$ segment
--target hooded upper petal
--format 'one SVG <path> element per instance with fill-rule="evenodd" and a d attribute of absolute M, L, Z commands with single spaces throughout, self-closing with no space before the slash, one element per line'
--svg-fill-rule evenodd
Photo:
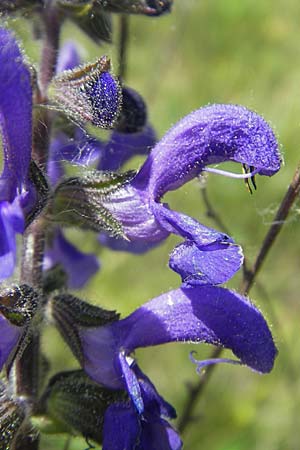
<path fill-rule="evenodd" d="M 85 357 L 85 370 L 96 381 L 112 388 L 124 387 L 124 376 L 120 362 L 120 354 L 128 355 L 137 348 L 153 346 L 170 342 L 191 342 L 198 343 L 203 342 L 225 347 L 232 350 L 242 363 L 261 373 L 269 372 L 272 368 L 277 351 L 270 331 L 267 324 L 260 311 L 246 298 L 232 291 L 214 286 L 197 286 L 186 289 L 178 289 L 162 295 L 143 305 L 126 318 L 108 326 L 91 329 L 81 330 L 82 347 Z M 133 363 L 127 359 L 128 367 Z"/>
<path fill-rule="evenodd" d="M 136 348 L 177 341 L 184 342 L 205 342 L 229 348 L 243 363 L 260 372 L 269 372 L 272 368 L 277 351 L 267 324 L 260 311 L 246 298 L 232 291 L 223 288 L 212 286 L 202 286 L 188 289 L 179 289 L 160 296 L 147 303 L 129 316 L 129 317 L 112 326 L 119 327 L 123 347 L 131 351 Z"/>
<path fill-rule="evenodd" d="M 32 120 L 32 96 L 30 72 L 24 62 L 22 53 L 12 33 L 7 28 L 0 28 L 0 120 L 0 138 L 3 150 L 3 171 L 0 178 L 0 226 L 1 230 L 0 247 L 0 260 L 1 264 L 0 275 L 0 281 L 13 274 L 16 256 L 16 233 L 22 233 L 24 229 L 24 221 L 22 207 L 27 207 L 29 198 L 26 191 L 29 187 L 27 176 L 31 156 Z"/>
<path fill-rule="evenodd" d="M 262 175 L 272 175 L 280 169 L 281 159 L 276 138 L 271 128 L 262 117 L 242 106 L 226 104 L 218 104 L 202 108 L 186 116 L 173 127 L 158 143 L 153 149 L 135 180 L 136 185 L 149 190 L 155 199 L 159 199 L 167 191 L 176 189 L 193 178 L 201 172 L 205 166 L 226 161 L 233 161 L 252 166 Z"/>
<path fill-rule="evenodd" d="M 11 197 L 7 198 L 7 194 L 6 190 L 1 189 L 0 200 L 5 196 L 5 200 L 11 201 L 16 192 L 20 192 L 26 180 L 30 161 L 31 153 L 32 125 L 32 95 L 30 71 L 24 61 L 23 55 L 12 33 L 7 28 L 0 28 L 0 65 L 1 69 L 0 74 L 0 130 L 4 155 L 4 167 L 2 177 L 10 181 Z"/>

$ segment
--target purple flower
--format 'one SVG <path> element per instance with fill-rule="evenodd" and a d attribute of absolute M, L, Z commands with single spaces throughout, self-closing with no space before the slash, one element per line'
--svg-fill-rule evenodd
<path fill-rule="evenodd" d="M 148 378 L 142 373 L 130 355 L 138 348 L 158 345 L 173 342 L 189 342 L 198 343 L 203 342 L 231 349 L 241 362 L 256 371 L 266 373 L 272 369 L 277 351 L 269 329 L 260 311 L 251 304 L 249 300 L 229 290 L 213 286 L 199 286 L 186 289 L 176 289 L 153 299 L 139 308 L 126 318 L 102 327 L 81 329 L 80 333 L 84 360 L 84 368 L 88 375 L 97 382 L 112 389 L 126 389 L 132 401 L 132 406 L 114 405 L 107 413 L 104 425 L 104 440 L 112 439 L 119 443 L 116 447 L 106 446 L 107 450 L 112 448 L 121 449 L 120 442 L 127 439 L 134 439 L 137 434 L 136 429 L 144 425 L 142 417 L 150 428 L 143 431 L 146 437 L 152 431 L 156 437 L 164 430 L 165 438 L 168 434 L 168 428 L 162 417 L 174 418 L 175 412 L 158 394 Z M 118 429 L 115 423 L 123 421 L 126 426 Z M 166 448 L 174 449 L 181 447 L 169 444 Z M 111 436 L 114 427 L 115 437 Z M 142 449 L 150 448 L 145 444 Z M 203 363 L 198 363 L 201 368 Z"/>
<path fill-rule="evenodd" d="M 16 234 L 24 232 L 24 212 L 29 208 L 33 198 L 33 192 L 27 178 L 31 154 L 32 128 L 32 96 L 30 72 L 24 61 L 23 55 L 12 33 L 7 28 L 0 28 L 0 110 L 0 137 L 3 149 L 3 169 L 0 180 L 0 281 L 10 276 L 13 272 L 16 261 Z"/>
<path fill-rule="evenodd" d="M 234 105 L 211 105 L 191 113 L 174 126 L 153 149 L 135 178 L 107 199 L 103 204 L 123 226 L 123 231 L 128 240 L 149 246 L 159 243 L 172 232 L 184 238 L 185 242 L 176 248 L 170 258 L 170 267 L 179 273 L 186 285 L 209 283 L 216 284 L 226 281 L 238 270 L 242 261 L 241 249 L 226 235 L 205 227 L 192 218 L 171 210 L 166 204 L 161 204 L 160 200 L 165 193 L 178 188 L 204 171 L 221 171 L 207 166 L 228 161 L 234 161 L 242 164 L 250 173 L 238 177 L 252 177 L 256 174 L 271 176 L 279 170 L 281 161 L 276 139 L 269 125 L 257 114 L 243 107 Z"/>

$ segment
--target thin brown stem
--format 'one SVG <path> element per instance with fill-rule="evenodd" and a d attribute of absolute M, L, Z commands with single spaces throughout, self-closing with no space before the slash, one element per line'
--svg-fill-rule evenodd
<path fill-rule="evenodd" d="M 244 278 L 241 290 L 243 294 L 247 295 L 262 265 L 265 260 L 267 255 L 283 226 L 291 208 L 299 194 L 300 190 L 300 162 L 297 167 L 290 185 L 280 205 L 273 221 L 266 235 L 252 269 L 246 272 Z"/>
<path fill-rule="evenodd" d="M 275 241 L 295 201 L 299 195 L 300 189 L 300 164 L 299 162 L 290 185 L 279 207 L 271 226 L 270 227 L 263 242 L 252 269 L 244 268 L 244 279 L 240 291 L 241 295 L 247 295 L 249 292 L 265 260 L 268 253 Z M 202 376 L 199 381 L 189 388 L 188 396 L 178 423 L 178 430 L 182 433 L 186 430 L 187 426 L 192 422 L 195 408 L 200 396 L 203 392 L 217 365 L 212 365 L 207 367 L 206 371 Z M 223 350 L 222 348 L 216 348 L 208 359 L 221 357 L 220 356 Z M 208 203 L 208 207 L 210 207 L 210 203 Z"/>

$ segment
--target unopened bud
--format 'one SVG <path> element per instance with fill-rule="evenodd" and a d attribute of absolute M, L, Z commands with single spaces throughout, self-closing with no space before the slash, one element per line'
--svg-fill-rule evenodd
<path fill-rule="evenodd" d="M 122 99 L 121 89 L 118 80 L 110 72 L 110 60 L 104 56 L 93 64 L 89 64 L 70 70 L 65 71 L 61 74 L 53 79 L 49 91 L 49 97 L 56 107 L 72 119 L 80 124 L 90 123 L 98 127 L 105 128 L 112 128 L 119 115 Z"/>
<path fill-rule="evenodd" d="M 125 133 L 133 133 L 141 131 L 146 124 L 147 120 L 147 110 L 146 105 L 142 97 L 137 92 L 130 88 L 126 87 L 122 88 L 123 98 L 122 107 L 119 119 L 116 125 L 116 129 L 120 132 Z"/>
<path fill-rule="evenodd" d="M 0 292 L 0 313 L 12 324 L 18 326 L 23 326 L 31 320 L 35 313 L 37 309 L 39 301 L 39 295 L 29 286 L 25 284 L 20 285 L 16 285 L 6 289 L 2 289 Z"/>
<path fill-rule="evenodd" d="M 98 3 L 105 9 L 112 12 L 123 13 L 139 14 L 143 14 L 153 16 L 157 16 L 169 11 L 170 11 L 173 0 L 98 0 Z"/>
<path fill-rule="evenodd" d="M 107 42 L 111 42 L 112 28 L 112 21 L 109 13 L 105 12 L 103 8 L 99 3 L 92 0 L 58 0 L 57 2 L 62 11 L 73 21 L 87 34 L 95 41 L 99 43 L 103 41 Z"/>

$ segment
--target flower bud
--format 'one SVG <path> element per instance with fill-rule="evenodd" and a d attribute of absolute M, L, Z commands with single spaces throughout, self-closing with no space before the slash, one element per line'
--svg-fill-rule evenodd
<path fill-rule="evenodd" d="M 20 285 L 16 285 L 6 289 L 1 289 L 0 294 L 0 313 L 12 324 L 20 327 L 30 322 L 30 321 L 35 314 L 39 303 L 38 294 L 29 286 L 25 284 Z"/>
<path fill-rule="evenodd" d="M 173 0 L 98 0 L 99 4 L 106 10 L 113 12 L 121 13 L 142 14 L 153 16 L 157 16 L 170 11 Z"/>
<path fill-rule="evenodd" d="M 62 372 L 54 376 L 50 381 L 43 399 L 45 413 L 67 431 L 80 433 L 85 437 L 101 443 L 105 410 L 113 403 L 124 398 L 124 391 L 110 390 L 101 386 L 93 381 L 82 371 L 78 371 Z"/>
<path fill-rule="evenodd" d="M 90 123 L 98 127 L 105 128 L 112 128 L 119 115 L 122 99 L 121 89 L 118 81 L 110 72 L 110 61 L 105 55 L 94 63 L 76 67 L 76 69 L 64 71 L 63 73 L 53 79 L 49 92 L 49 98 L 57 109 L 63 112 L 73 120 L 82 125 L 86 123 Z"/>
<path fill-rule="evenodd" d="M 61 294 L 52 298 L 50 304 L 51 318 L 54 322 L 62 336 L 68 344 L 74 355 L 80 362 L 83 362 L 83 358 L 81 342 L 79 332 L 80 327 L 90 327 L 103 326 L 119 319 L 119 315 L 114 311 L 109 311 L 85 302 L 74 296 L 69 294 Z"/>
<path fill-rule="evenodd" d="M 146 105 L 143 99 L 137 92 L 130 88 L 124 87 L 122 90 L 123 98 L 122 107 L 119 119 L 116 125 L 116 130 L 123 133 L 135 133 L 141 131 L 146 124 L 147 120 L 147 112 Z"/>
<path fill-rule="evenodd" d="M 112 24 L 110 14 L 104 11 L 103 7 L 97 3 L 91 0 L 58 0 L 58 5 L 65 14 L 72 20 L 88 35 L 95 41 L 99 43 L 102 41 L 111 42 Z"/>
<path fill-rule="evenodd" d="M 58 185 L 54 193 L 52 208 L 51 212 L 53 221 L 69 226 L 77 226 L 97 232 L 102 231 L 107 231 L 110 235 L 118 237 L 123 237 L 124 235 L 121 223 L 113 216 L 103 204 L 108 201 L 112 194 L 116 195 L 118 191 L 122 188 L 133 178 L 134 174 L 132 171 L 121 174 L 110 172 L 104 172 L 93 170 L 89 170 L 80 178 L 78 177 L 70 178 Z"/>

